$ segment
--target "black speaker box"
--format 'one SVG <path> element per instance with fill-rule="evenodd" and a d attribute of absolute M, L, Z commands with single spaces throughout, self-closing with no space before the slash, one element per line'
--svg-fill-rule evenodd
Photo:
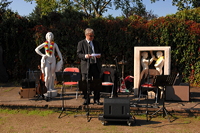
<path fill-rule="evenodd" d="M 27 71 L 26 76 L 27 79 L 31 81 L 35 81 L 36 83 L 39 82 L 41 74 L 41 71 Z"/>
<path fill-rule="evenodd" d="M 24 79 L 21 81 L 21 84 L 22 88 L 35 88 L 36 86 L 36 82 L 34 80 Z"/>
<path fill-rule="evenodd" d="M 105 98 L 104 101 L 104 118 L 113 119 L 129 119 L 131 115 L 130 114 L 130 100 L 127 98 Z"/>

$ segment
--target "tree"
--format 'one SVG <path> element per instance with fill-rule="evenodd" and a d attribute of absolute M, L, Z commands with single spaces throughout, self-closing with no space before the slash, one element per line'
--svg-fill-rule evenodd
<path fill-rule="evenodd" d="M 137 4 L 134 5 L 134 3 L 133 4 L 134 6 L 130 7 L 128 7 L 124 10 L 123 11 L 123 16 L 128 17 L 133 15 L 137 15 L 142 17 L 146 19 L 146 20 L 150 20 L 158 17 L 156 16 L 158 15 L 153 14 L 153 11 L 152 10 L 148 11 L 146 9 L 145 5 L 141 2 L 134 2 Z"/>
<path fill-rule="evenodd" d="M 29 2 L 35 1 L 37 4 L 38 8 L 40 8 L 42 16 L 47 14 L 48 12 L 57 11 L 62 11 L 65 9 L 73 9 L 84 13 L 89 17 L 98 17 L 102 16 L 102 14 L 106 12 L 114 6 L 115 6 L 116 11 L 118 9 L 124 10 L 128 7 L 130 7 L 130 1 L 128 0 L 113 0 L 115 1 L 109 0 L 74 0 L 74 2 L 72 2 L 69 0 L 50 0 L 52 1 L 46 0 L 23 0 Z M 142 0 L 132 0 L 133 2 L 140 1 Z"/>
<path fill-rule="evenodd" d="M 41 17 L 48 14 L 48 13 L 52 12 L 56 12 L 61 13 L 65 11 L 67 9 L 72 9 L 74 5 L 73 4 L 70 0 L 50 0 L 52 1 L 46 0 L 25 0 L 23 1 L 29 2 L 33 3 L 31 2 L 35 1 L 37 5 L 35 8 L 34 12 L 41 15 L 39 16 Z"/>
<path fill-rule="evenodd" d="M 23 0 L 29 2 L 35 1 L 37 3 L 37 7 L 40 11 L 41 12 L 41 16 L 48 14 L 50 12 L 62 12 L 66 9 L 73 9 L 76 11 L 82 12 L 86 14 L 89 17 L 98 17 L 102 16 L 102 14 L 106 12 L 114 6 L 114 8 L 115 10 L 120 9 L 124 12 L 125 15 L 132 14 L 132 13 L 137 14 L 141 14 L 141 16 L 144 16 L 148 18 L 155 17 L 157 16 L 152 15 L 152 11 L 148 12 L 145 9 L 142 3 L 143 0 L 96 0 L 72 0 L 74 1 L 66 0 L 50 0 L 52 1 L 46 0 Z M 172 5 L 177 6 L 178 8 L 178 10 L 189 9 L 198 7 L 200 4 L 200 0 L 172 0 Z M 160 0 L 149 0 L 153 3 Z M 135 4 L 131 4 L 132 2 L 136 3 L 136 7 Z M 166 0 L 162 0 L 164 1 Z"/>
<path fill-rule="evenodd" d="M 200 23 L 200 18 L 199 20 L 200 16 L 200 7 L 197 8 L 186 10 L 179 11 L 175 14 L 167 15 L 169 16 L 181 19 L 187 20 L 191 20 L 197 23 Z"/>
<path fill-rule="evenodd" d="M 178 10 L 190 9 L 195 8 L 200 6 L 200 0 L 172 0 L 172 5 L 179 7 L 178 8 Z M 158 0 L 151 0 L 152 3 L 153 1 L 153 3 L 157 1 L 160 1 Z M 166 0 L 162 0 L 164 1 Z"/>
<path fill-rule="evenodd" d="M 7 0 L 1 0 L 0 5 L 0 13 L 4 13 L 6 10 L 6 9 L 9 5 L 10 4 L 13 2 L 7 2 Z"/>
<path fill-rule="evenodd" d="M 78 6 L 79 5 L 81 9 L 84 13 L 86 13 L 87 16 L 91 16 L 98 17 L 102 16 L 102 14 L 106 11 L 108 10 L 106 9 L 112 6 L 111 1 L 112 0 L 105 1 L 107 0 L 87 0 L 83 1 L 79 0 L 73 0 L 76 2 L 76 6 Z"/>

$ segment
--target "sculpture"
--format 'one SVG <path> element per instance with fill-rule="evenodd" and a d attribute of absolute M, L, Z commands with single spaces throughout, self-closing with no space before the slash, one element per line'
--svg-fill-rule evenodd
<path fill-rule="evenodd" d="M 141 64 L 143 68 L 143 70 L 148 69 L 150 64 L 152 63 L 155 58 L 155 57 L 152 53 L 152 51 L 150 51 L 152 58 L 150 60 L 146 58 L 148 58 L 148 52 L 142 52 L 141 57 L 142 55 Z"/>
<path fill-rule="evenodd" d="M 158 59 L 157 59 L 155 64 L 154 65 L 157 71 L 158 70 L 160 74 L 161 76 L 162 74 L 162 69 L 164 65 L 164 57 L 162 52 L 160 51 L 159 50 L 156 54 L 156 55 Z"/>
<path fill-rule="evenodd" d="M 42 56 L 41 61 L 41 71 L 44 76 L 45 85 L 47 89 L 47 93 L 44 94 L 44 96 L 49 97 L 53 97 L 57 96 L 57 90 L 54 89 L 55 73 L 56 71 L 60 71 L 60 70 L 62 67 L 63 62 L 62 55 L 59 49 L 57 44 L 54 41 L 54 36 L 52 32 L 48 32 L 46 35 L 46 41 L 38 46 L 35 50 L 38 55 Z M 60 59 L 60 60 L 57 64 L 56 62 L 55 51 L 56 51 Z M 45 50 L 45 54 L 44 54 L 40 51 L 43 47 Z"/>

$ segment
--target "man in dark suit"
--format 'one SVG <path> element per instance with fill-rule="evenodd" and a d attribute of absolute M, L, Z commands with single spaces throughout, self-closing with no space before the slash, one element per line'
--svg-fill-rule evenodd
<path fill-rule="evenodd" d="M 85 39 L 79 42 L 78 43 L 77 50 L 77 54 L 78 56 L 81 60 L 81 67 L 82 81 L 88 80 L 87 79 L 87 78 L 91 80 L 92 79 L 100 79 L 101 67 L 102 66 L 101 59 L 101 48 L 98 42 L 94 40 L 94 30 L 90 28 L 87 28 L 85 31 Z M 99 100 L 100 100 L 100 92 L 99 90 L 95 90 L 94 93 L 94 103 L 98 104 L 99 105 L 101 104 Z M 83 105 L 86 105 L 90 103 L 90 96 L 89 98 L 90 92 L 85 91 L 84 89 L 83 93 L 85 101 L 84 101 Z M 92 53 L 96 53 L 96 55 L 92 57 Z"/>

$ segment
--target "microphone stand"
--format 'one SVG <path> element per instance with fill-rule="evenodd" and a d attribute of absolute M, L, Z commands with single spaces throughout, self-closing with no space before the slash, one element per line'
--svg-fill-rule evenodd
<path fill-rule="evenodd" d="M 150 57 L 148 60 L 148 68 L 147 81 L 148 86 L 147 89 L 147 100 L 146 109 L 146 113 L 147 123 L 148 121 L 148 100 L 150 99 L 148 99 L 149 85 L 150 81 L 149 76 L 149 69 L 150 61 Z"/>
<path fill-rule="evenodd" d="M 116 66 L 116 70 L 115 75 L 117 80 L 115 82 L 116 84 L 116 89 L 114 86 L 115 90 L 114 88 L 115 92 L 115 94 L 114 95 L 118 97 L 118 93 L 117 95 L 118 91 L 117 89 L 118 89 L 117 87 L 119 87 L 120 90 L 120 87 L 117 85 L 121 85 L 120 84 L 119 69 L 118 66 L 117 55 L 114 59 Z"/>
<path fill-rule="evenodd" d="M 117 55 L 114 59 L 116 64 L 116 71 L 118 79 L 117 83 L 118 81 L 118 85 L 116 85 L 116 86 L 120 85 L 120 78 L 118 73 L 119 73 L 118 63 L 117 59 Z M 120 91 L 119 89 L 118 92 Z M 120 90 L 120 87 L 119 88 Z"/>
<path fill-rule="evenodd" d="M 87 61 L 87 74 L 86 78 L 87 76 L 86 80 L 87 86 L 86 84 L 87 88 L 87 99 L 86 97 L 87 103 L 87 113 L 86 114 L 88 123 L 90 121 L 89 114 L 90 116 L 89 111 L 90 113 L 89 106 L 89 101 L 90 97 L 89 99 L 90 92 L 89 79 L 89 70 L 90 58 L 88 58 Z M 89 49 L 90 45 L 89 47 L 90 43 L 88 46 L 88 53 L 89 55 L 89 51 L 90 47 Z"/>

